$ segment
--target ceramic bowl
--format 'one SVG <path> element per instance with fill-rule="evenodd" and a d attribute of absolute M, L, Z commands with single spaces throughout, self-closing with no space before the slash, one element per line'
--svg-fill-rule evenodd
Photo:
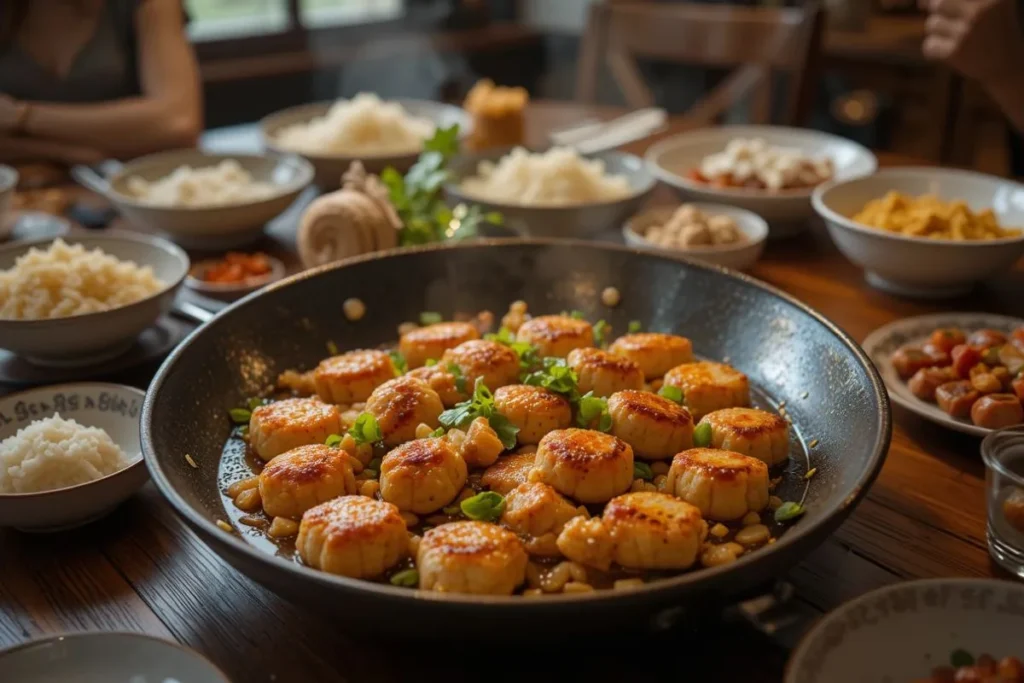
<path fill-rule="evenodd" d="M 0 494 L 0 527 L 13 527 L 28 531 L 55 531 L 79 526 L 104 516 L 138 490 L 149 478 L 142 456 L 139 431 L 139 416 L 146 393 L 133 387 L 103 383 L 75 383 L 32 389 L 0 398 L 0 441 L 12 436 L 35 421 L 58 414 L 88 427 L 97 427 L 104 430 L 132 462 L 129 466 L 117 472 L 84 484 L 38 493 Z"/>
<path fill-rule="evenodd" d="M 623 228 L 623 235 L 627 245 L 682 255 L 703 262 L 740 270 L 748 269 L 758 260 L 763 252 L 769 231 L 768 225 L 762 218 L 751 212 L 731 206 L 705 203 L 692 203 L 696 208 L 708 215 L 724 215 L 732 218 L 741 232 L 747 237 L 746 241 L 733 245 L 699 246 L 682 249 L 668 248 L 648 241 L 644 234 L 652 227 L 665 224 L 678 207 L 657 207 L 637 215 L 630 219 Z"/>
<path fill-rule="evenodd" d="M 21 683 L 52 683 L 59 681 L 82 683 L 230 683 L 226 675 L 198 653 L 174 642 L 136 633 L 91 632 L 55 636 L 32 641 L 0 651 L 0 668 L 5 680 Z"/>
<path fill-rule="evenodd" d="M 861 225 L 850 219 L 869 201 L 894 191 L 913 196 L 934 194 L 944 201 L 964 200 L 973 211 L 992 209 L 1002 226 L 1024 228 L 1024 185 L 1012 181 L 968 171 L 923 167 L 884 169 L 870 176 L 827 183 L 816 189 L 813 196 L 813 208 L 825 220 L 829 233 L 839 250 L 850 260 L 865 269 L 865 278 L 872 285 L 887 292 L 912 297 L 939 298 L 964 294 L 978 282 L 1010 268 L 1024 253 L 1024 233 L 1017 237 L 980 241 L 963 241 L 910 237 Z"/>
<path fill-rule="evenodd" d="M 502 213 L 505 227 L 521 237 L 592 238 L 599 235 L 618 232 L 626 219 L 636 213 L 657 184 L 639 157 L 618 151 L 608 151 L 582 156 L 603 161 L 608 174 L 626 176 L 632 192 L 625 198 L 604 202 L 566 206 L 540 207 L 483 200 L 464 192 L 460 185 L 462 179 L 475 174 L 481 161 L 496 162 L 508 153 L 511 148 L 506 148 L 461 156 L 451 163 L 452 179 L 445 187 L 450 203 L 477 204 L 487 210 Z"/>
<path fill-rule="evenodd" d="M 368 172 L 378 174 L 389 166 L 404 173 L 415 163 L 422 150 L 418 148 L 402 154 L 370 155 L 335 154 L 331 153 L 313 154 L 281 147 L 277 141 L 278 133 L 285 127 L 308 122 L 314 118 L 324 116 L 335 102 L 321 102 L 289 108 L 270 115 L 259 122 L 265 148 L 281 153 L 301 154 L 315 169 L 315 183 L 324 190 L 336 189 L 340 186 L 341 178 L 353 161 L 359 160 Z M 459 138 L 464 139 L 469 133 L 472 125 L 470 116 L 459 107 L 432 101 L 408 99 L 391 100 L 402 106 L 410 115 L 431 120 L 439 127 L 447 127 L 455 124 L 459 124 Z"/>
<path fill-rule="evenodd" d="M 802 231 L 813 214 L 811 199 L 813 188 L 775 192 L 752 189 L 714 187 L 691 180 L 687 176 L 706 156 L 723 151 L 730 141 L 739 138 L 759 138 L 771 145 L 796 149 L 813 158 L 827 157 L 832 160 L 836 179 L 847 179 L 872 173 L 877 167 L 877 159 L 869 149 L 844 138 L 812 130 L 770 126 L 722 126 L 695 130 L 674 136 L 652 146 L 644 157 L 650 170 L 657 179 L 674 189 L 686 201 L 712 202 L 731 205 L 748 210 L 764 218 L 770 224 L 770 237 L 786 237 Z"/>
<path fill-rule="evenodd" d="M 284 277 L 286 273 L 286 267 L 280 259 L 265 254 L 271 269 L 268 273 L 261 276 L 251 277 L 240 283 L 208 282 L 202 278 L 204 272 L 214 261 L 201 261 L 194 264 L 185 282 L 185 286 L 199 294 L 222 301 L 232 301 L 242 297 Z"/>
<path fill-rule="evenodd" d="M 14 223 L 10 220 L 8 214 L 11 202 L 19 179 L 19 174 L 14 168 L 4 165 L 0 165 L 0 240 L 5 239 L 13 229 Z"/>
<path fill-rule="evenodd" d="M 132 261 L 141 266 L 151 266 L 157 278 L 165 283 L 165 287 L 154 295 L 133 303 L 106 311 L 59 318 L 32 320 L 0 319 L 0 346 L 39 365 L 58 366 L 85 366 L 108 360 L 128 350 L 141 332 L 151 325 L 172 307 L 175 294 L 189 271 L 189 260 L 185 252 L 173 244 L 160 238 L 120 232 L 64 237 L 68 244 L 80 244 L 90 250 L 98 248 L 119 259 Z M 17 258 L 32 248 L 46 249 L 52 240 L 19 241 L 0 248 L 0 270 L 12 268 Z"/>
<path fill-rule="evenodd" d="M 1019 583 L 986 579 L 930 579 L 896 584 L 868 593 L 841 606 L 827 615 L 807 634 L 794 652 L 787 667 L 785 683 L 904 683 L 927 679 L 934 668 L 950 665 L 951 655 L 958 651 L 977 656 L 988 654 L 998 659 L 1008 656 L 1024 657 L 1024 586 Z"/>

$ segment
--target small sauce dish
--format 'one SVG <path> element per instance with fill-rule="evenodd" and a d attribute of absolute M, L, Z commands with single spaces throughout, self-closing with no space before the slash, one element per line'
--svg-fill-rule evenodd
<path fill-rule="evenodd" d="M 211 269 L 224 266 L 225 258 L 231 258 L 231 254 L 219 259 L 210 259 L 197 262 L 191 269 L 185 282 L 186 286 L 199 294 L 222 301 L 232 301 L 255 291 L 282 278 L 286 275 L 286 269 L 284 263 L 279 259 L 264 253 L 243 255 L 247 257 L 259 256 L 266 260 L 269 270 L 259 275 L 248 275 L 237 281 L 209 281 L 205 276 Z"/>

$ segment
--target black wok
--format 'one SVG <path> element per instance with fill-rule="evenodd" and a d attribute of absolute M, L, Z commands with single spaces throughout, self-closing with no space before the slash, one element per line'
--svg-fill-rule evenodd
<path fill-rule="evenodd" d="M 516 633 L 532 638 L 542 634 L 621 629 L 625 623 L 655 618 L 666 611 L 722 604 L 781 574 L 829 536 L 848 515 L 881 468 L 891 435 L 889 402 L 880 377 L 856 343 L 828 320 L 786 295 L 741 274 L 610 245 L 562 241 L 495 241 L 454 246 L 402 250 L 358 259 L 291 278 L 236 303 L 189 337 L 165 362 L 152 384 L 142 414 L 142 444 L 154 481 L 180 516 L 222 557 L 240 571 L 294 602 L 326 612 L 354 630 L 379 629 L 416 635 L 487 632 L 485 622 L 500 623 L 503 637 Z M 691 338 L 698 354 L 730 360 L 774 401 L 784 401 L 803 442 L 818 441 L 810 459 L 817 472 L 807 488 L 807 514 L 775 543 L 725 567 L 682 574 L 633 590 L 532 598 L 487 598 L 428 593 L 328 575 L 271 555 L 218 528 L 215 521 L 228 518 L 217 485 L 218 459 L 232 426 L 226 412 L 270 383 L 282 369 L 311 367 L 325 355 L 329 339 L 343 349 L 375 346 L 396 337 L 396 326 L 426 310 L 450 314 L 488 309 L 500 315 L 512 300 L 525 299 L 534 313 L 580 309 L 592 320 L 606 318 L 620 334 L 631 320 L 641 320 L 645 329 L 679 332 Z M 341 311 L 347 297 L 361 298 L 369 309 L 363 321 L 348 322 Z M 610 284 L 620 289 L 623 301 L 613 310 L 600 304 L 601 290 Z M 199 463 L 196 470 L 184 459 L 187 452 Z"/>

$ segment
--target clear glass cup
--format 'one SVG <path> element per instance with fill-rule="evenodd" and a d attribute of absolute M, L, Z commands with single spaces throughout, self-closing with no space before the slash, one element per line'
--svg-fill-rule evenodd
<path fill-rule="evenodd" d="M 1018 577 L 1024 578 L 1024 424 L 995 431 L 984 438 L 980 449 L 986 466 L 987 516 L 987 538 L 990 555 L 1001 566 Z"/>

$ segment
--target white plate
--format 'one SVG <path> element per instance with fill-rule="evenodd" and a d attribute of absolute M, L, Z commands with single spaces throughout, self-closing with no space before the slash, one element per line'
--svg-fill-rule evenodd
<path fill-rule="evenodd" d="M 795 650 L 787 666 L 785 683 L 906 683 L 927 678 L 935 667 L 948 666 L 952 652 L 963 649 L 974 656 L 988 654 L 998 659 L 1008 656 L 1024 657 L 1024 584 L 986 579 L 930 579 L 896 584 L 868 593 L 837 608 L 817 623 Z"/>
<path fill-rule="evenodd" d="M 1024 320 L 994 314 L 954 312 L 904 318 L 878 328 L 866 337 L 861 345 L 878 370 L 888 390 L 891 399 L 898 404 L 932 422 L 951 429 L 976 436 L 985 436 L 993 430 L 976 426 L 966 420 L 953 418 L 940 409 L 938 405 L 924 401 L 913 395 L 907 384 L 894 369 L 891 360 L 892 353 L 903 345 L 923 343 L 935 328 L 956 327 L 968 333 L 981 328 L 990 328 L 1009 333 L 1024 324 Z"/>

